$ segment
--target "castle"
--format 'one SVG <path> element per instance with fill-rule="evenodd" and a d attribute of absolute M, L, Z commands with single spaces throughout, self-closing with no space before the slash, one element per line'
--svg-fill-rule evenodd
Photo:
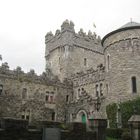
<path fill-rule="evenodd" d="M 56 30 L 55 35 L 50 32 L 46 34 L 45 39 L 46 49 L 45 53 L 46 67 L 46 71 L 39 76 L 32 70 L 25 74 L 19 66 L 14 70 L 9 69 L 8 63 L 3 63 L 0 68 L 0 117 L 8 117 L 26 119 L 32 124 L 34 124 L 38 121 L 46 120 L 50 121 L 71 122 L 87 122 L 89 118 L 94 118 L 97 112 L 95 106 L 98 97 L 100 97 L 101 106 L 99 110 L 102 114 L 102 115 L 106 117 L 106 105 L 116 102 L 117 103 L 136 98 L 140 95 L 140 86 L 138 86 L 140 83 L 140 23 L 130 22 L 118 29 L 108 34 L 102 39 L 94 33 L 93 34 L 90 30 L 87 35 L 81 28 L 77 34 L 75 31 L 73 22 L 65 20 L 61 26 L 61 30 Z"/>

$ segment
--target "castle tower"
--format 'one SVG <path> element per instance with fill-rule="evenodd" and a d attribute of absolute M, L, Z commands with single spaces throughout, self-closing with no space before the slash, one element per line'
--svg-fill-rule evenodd
<path fill-rule="evenodd" d="M 72 74 L 74 74 L 80 71 L 85 70 L 92 68 L 96 69 L 97 65 L 101 63 L 103 63 L 103 49 L 101 46 L 101 41 L 100 37 L 97 37 L 95 33 L 93 34 L 89 31 L 88 35 L 85 34 L 82 29 L 77 33 L 75 33 L 74 27 L 74 23 L 71 21 L 65 20 L 61 26 L 61 30 L 56 30 L 56 32 L 54 36 L 50 31 L 45 37 L 46 50 L 45 54 L 46 62 L 46 68 L 52 69 L 51 70 L 53 74 L 58 76 L 61 81 L 65 78 L 70 78 Z"/>
<path fill-rule="evenodd" d="M 103 38 L 102 43 L 102 44 L 104 48 L 105 61 L 106 73 L 106 82 L 107 94 L 110 96 L 115 96 L 114 101 L 118 98 L 121 98 L 117 100 L 121 100 L 130 99 L 139 95 L 140 95 L 140 86 L 138 86 L 140 83 L 140 24 L 138 23 L 133 22 L 129 22 L 120 28 L 108 34 Z"/>

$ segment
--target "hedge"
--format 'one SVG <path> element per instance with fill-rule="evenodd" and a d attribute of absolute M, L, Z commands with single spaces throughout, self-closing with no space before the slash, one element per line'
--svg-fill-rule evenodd
<path fill-rule="evenodd" d="M 121 113 L 122 123 L 123 128 L 128 128 L 128 121 L 130 117 L 134 114 L 134 106 L 135 106 L 137 114 L 140 115 L 140 98 L 139 98 L 129 101 L 121 103 L 120 104 L 120 109 Z M 117 105 L 118 104 L 114 103 L 109 105 L 106 107 L 107 116 L 109 120 L 110 128 L 116 128 L 116 119 L 117 109 Z"/>
<path fill-rule="evenodd" d="M 123 133 L 125 132 L 126 133 L 127 132 L 128 134 L 129 130 L 128 129 L 116 128 L 107 128 L 106 131 L 106 136 L 112 138 L 117 138 L 115 139 L 121 138 Z"/>

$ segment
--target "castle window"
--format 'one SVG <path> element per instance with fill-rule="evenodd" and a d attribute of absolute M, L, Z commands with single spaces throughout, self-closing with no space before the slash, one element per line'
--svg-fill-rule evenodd
<path fill-rule="evenodd" d="M 53 103 L 53 96 L 50 96 L 50 102 Z"/>
<path fill-rule="evenodd" d="M 73 91 L 72 93 L 71 91 L 71 99 L 73 102 L 74 95 Z"/>
<path fill-rule="evenodd" d="M 55 121 L 55 112 L 52 112 L 52 116 L 50 117 L 52 117 L 52 121 Z"/>
<path fill-rule="evenodd" d="M 87 58 L 84 58 L 84 66 L 87 66 Z"/>
<path fill-rule="evenodd" d="M 98 90 L 98 85 L 96 83 L 95 89 L 96 93 L 96 97 L 100 96 L 99 95 Z"/>
<path fill-rule="evenodd" d="M 137 93 L 137 88 L 136 81 L 136 77 L 134 75 L 131 79 L 132 83 L 132 93 Z"/>
<path fill-rule="evenodd" d="M 49 96 L 47 94 L 45 98 L 46 102 L 49 101 Z"/>
<path fill-rule="evenodd" d="M 103 85 L 104 84 L 100 83 L 100 96 L 103 96 Z"/>
<path fill-rule="evenodd" d="M 29 120 L 29 115 L 27 115 L 26 118 L 26 120 Z"/>
<path fill-rule="evenodd" d="M 22 115 L 21 118 L 24 119 L 25 119 L 25 115 Z"/>
<path fill-rule="evenodd" d="M 30 117 L 30 110 L 23 110 L 21 117 L 23 119 L 25 119 L 29 121 Z"/>
<path fill-rule="evenodd" d="M 2 95 L 3 89 L 3 85 L 0 85 L 0 95 Z"/>
<path fill-rule="evenodd" d="M 106 86 L 106 94 L 108 94 L 109 88 L 107 83 Z"/>
<path fill-rule="evenodd" d="M 23 88 L 22 93 L 22 99 L 27 99 L 27 89 L 25 88 Z"/>
<path fill-rule="evenodd" d="M 54 92 L 51 92 L 51 94 L 54 94 Z"/>
<path fill-rule="evenodd" d="M 107 59 L 107 70 L 111 69 L 110 68 L 110 56 L 108 54 Z"/>
<path fill-rule="evenodd" d="M 69 100 L 69 95 L 66 95 L 66 102 L 70 101 Z"/>
<path fill-rule="evenodd" d="M 68 57 L 69 53 L 69 46 L 66 45 L 65 48 L 65 57 Z"/>
<path fill-rule="evenodd" d="M 60 56 L 59 58 L 59 65 L 60 63 Z"/>
<path fill-rule="evenodd" d="M 77 98 L 78 99 L 79 99 L 80 93 L 80 89 L 78 89 Z"/>
<path fill-rule="evenodd" d="M 83 113 L 81 117 L 82 123 L 86 123 L 86 115 Z"/>
<path fill-rule="evenodd" d="M 56 87 L 53 87 L 54 92 L 56 89 Z"/>

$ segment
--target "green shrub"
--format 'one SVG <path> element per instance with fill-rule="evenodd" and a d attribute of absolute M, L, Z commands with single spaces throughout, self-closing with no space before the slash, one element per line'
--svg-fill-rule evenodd
<path fill-rule="evenodd" d="M 133 140 L 129 132 L 124 132 L 122 135 L 121 139 L 124 140 Z"/>
<path fill-rule="evenodd" d="M 114 138 L 106 137 L 106 140 L 116 140 L 118 139 Z"/>
<path fill-rule="evenodd" d="M 121 138 L 123 133 L 125 132 L 129 132 L 128 129 L 116 128 L 107 128 L 106 131 L 106 136 L 112 138 Z"/>
<path fill-rule="evenodd" d="M 140 106 L 139 108 L 140 104 L 140 98 L 137 98 L 137 99 L 121 103 L 120 104 L 120 108 L 122 120 L 122 124 L 123 128 L 128 128 L 128 121 L 130 117 L 134 114 L 134 107 L 133 109 L 134 105 L 136 108 L 137 114 L 140 115 Z M 116 120 L 117 108 L 117 104 L 114 103 L 109 105 L 106 107 L 107 116 L 109 120 L 110 127 L 112 128 L 116 128 Z"/>
<path fill-rule="evenodd" d="M 116 128 L 116 117 L 117 109 L 117 105 L 115 103 L 108 105 L 106 108 L 107 116 L 109 120 L 110 127 L 112 128 Z"/>

